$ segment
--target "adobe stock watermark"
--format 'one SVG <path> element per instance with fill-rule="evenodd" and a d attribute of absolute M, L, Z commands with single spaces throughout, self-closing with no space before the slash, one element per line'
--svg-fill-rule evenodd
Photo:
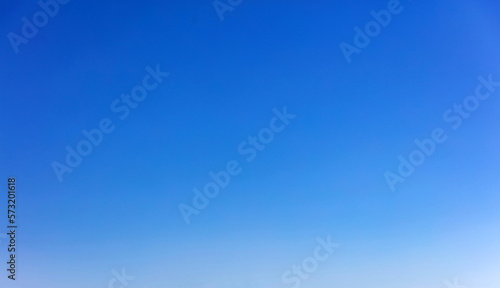
<path fill-rule="evenodd" d="M 59 181 L 62 182 L 64 173 L 70 173 L 82 163 L 84 157 L 88 156 L 92 153 L 94 148 L 98 147 L 104 139 L 104 135 L 112 133 L 115 129 L 115 126 L 110 118 L 104 117 L 99 122 L 96 128 L 89 130 L 83 129 L 81 132 L 84 138 L 75 145 L 73 147 L 69 145 L 65 146 L 66 154 L 64 164 L 54 160 L 51 165 Z M 142 79 L 141 83 L 132 88 L 129 94 L 123 94 L 112 101 L 110 105 L 110 109 L 120 120 L 124 120 L 129 116 L 131 109 L 136 109 L 141 102 L 145 100 L 150 92 L 159 86 L 169 74 L 160 70 L 159 64 L 154 69 L 147 65 L 145 69 L 147 73 Z"/>
<path fill-rule="evenodd" d="M 318 237 L 316 240 L 318 244 L 313 251 L 312 256 L 309 256 L 303 259 L 299 265 L 293 265 L 290 269 L 285 271 L 282 275 L 282 282 L 285 284 L 292 284 L 291 288 L 299 288 L 303 280 L 309 279 L 310 275 L 315 272 L 318 268 L 320 262 L 324 262 L 328 260 L 333 253 L 336 248 L 340 247 L 340 244 L 331 241 L 331 236 L 327 236 L 326 241 Z"/>
<path fill-rule="evenodd" d="M 347 63 L 351 63 L 352 59 L 351 60 L 352 54 L 360 54 L 364 48 L 366 48 L 371 42 L 371 38 L 377 37 L 381 32 L 382 28 L 386 28 L 391 22 L 393 16 L 401 13 L 405 9 L 401 5 L 399 0 L 390 0 L 387 4 L 387 9 L 383 9 L 377 12 L 373 10 L 369 12 L 374 19 L 366 23 L 363 30 L 356 25 L 353 29 L 356 33 L 353 39 L 353 45 L 349 44 L 345 42 L 341 42 L 339 46 L 347 62 Z"/>
<path fill-rule="evenodd" d="M 123 288 L 128 286 L 130 281 L 136 278 L 135 276 L 127 275 L 125 269 L 126 268 L 122 268 L 121 273 L 120 273 L 114 269 L 110 271 L 112 273 L 114 277 L 112 277 L 108 283 L 108 288 Z M 122 285 L 120 286 L 116 287 L 116 285 L 118 281 Z"/>
<path fill-rule="evenodd" d="M 449 137 L 443 128 L 436 128 L 431 132 L 431 136 L 422 140 L 416 139 L 414 142 L 417 148 L 410 152 L 407 158 L 400 155 L 398 156 L 399 164 L 396 174 L 390 171 L 385 171 L 384 176 L 387 184 L 390 190 L 394 193 L 396 184 L 405 182 L 415 171 L 415 168 L 423 164 L 427 158 L 431 156 L 436 151 L 437 145 L 445 142 Z M 471 117 L 472 113 L 478 109 L 481 101 L 487 100 L 496 89 L 496 87 L 500 87 L 500 82 L 494 81 L 491 74 L 486 78 L 482 76 L 478 76 L 479 83 L 476 87 L 473 94 L 466 97 L 459 103 L 454 103 L 452 108 L 448 109 L 444 112 L 442 117 L 445 123 L 449 123 L 451 130 L 458 130 L 462 125 L 463 121 Z"/>
<path fill-rule="evenodd" d="M 182 203 L 178 205 L 179 210 L 186 224 L 191 224 L 191 215 L 199 215 L 202 210 L 208 207 L 210 200 L 218 196 L 221 190 L 227 187 L 233 177 L 239 175 L 243 169 L 239 161 L 235 160 L 231 160 L 226 163 L 224 170 L 216 172 L 210 171 L 209 176 L 213 180 L 205 184 L 202 191 L 197 188 L 193 188 L 194 195 L 192 199 L 192 206 Z M 290 124 L 290 120 L 295 118 L 296 115 L 288 113 L 285 105 L 280 112 L 277 108 L 272 109 L 274 116 L 270 119 L 269 126 L 261 129 L 256 136 L 248 136 L 247 140 L 240 143 L 237 148 L 238 153 L 242 156 L 246 156 L 246 162 L 251 163 L 257 157 L 258 153 L 264 150 L 268 144 L 274 140 L 275 134 L 281 132 Z"/>
<path fill-rule="evenodd" d="M 467 286 L 461 285 L 459 283 L 457 278 L 455 278 L 453 282 L 450 282 L 450 281 L 446 279 L 445 281 L 444 279 L 444 283 L 446 286 L 446 288 L 468 288 Z"/>
<path fill-rule="evenodd" d="M 28 43 L 30 39 L 34 38 L 38 33 L 39 29 L 45 27 L 48 23 L 50 18 L 49 17 L 53 18 L 57 15 L 60 9 L 60 5 L 64 5 L 70 2 L 70 0 L 41 0 L 37 2 L 41 9 L 32 15 L 31 20 L 26 17 L 22 17 L 21 20 L 23 23 L 21 30 L 21 35 L 11 32 L 7 33 L 7 37 L 12 47 L 16 54 L 19 52 L 19 45 Z"/>
<path fill-rule="evenodd" d="M 224 13 L 229 12 L 231 12 L 244 1 L 242 0 L 213 0 L 212 4 L 221 22 L 224 21 Z"/>

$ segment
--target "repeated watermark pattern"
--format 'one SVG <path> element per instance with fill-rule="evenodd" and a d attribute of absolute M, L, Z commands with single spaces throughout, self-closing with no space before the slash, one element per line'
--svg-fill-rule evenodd
<path fill-rule="evenodd" d="M 81 132 L 85 139 L 81 140 L 73 147 L 69 145 L 65 146 L 66 154 L 64 164 L 54 160 L 51 165 L 59 181 L 62 182 L 64 173 L 70 173 L 82 163 L 84 157 L 88 156 L 93 152 L 94 148 L 99 146 L 104 139 L 104 135 L 112 133 L 116 129 L 112 119 L 104 117 L 98 122 L 98 127 L 90 130 L 83 129 Z M 150 92 L 159 86 L 169 74 L 169 73 L 160 70 L 160 66 L 158 63 L 155 68 L 148 66 L 145 69 L 147 73 L 142 79 L 141 83 L 132 88 L 129 94 L 123 94 L 112 101 L 110 105 L 110 110 L 121 120 L 125 120 L 130 114 L 131 109 L 136 109 L 141 102 L 145 100 Z"/>
<path fill-rule="evenodd" d="M 221 190 L 226 188 L 229 184 L 232 177 L 239 175 L 243 169 L 239 161 L 235 160 L 229 160 L 225 166 L 225 170 L 216 172 L 210 171 L 209 175 L 212 181 L 206 183 L 203 187 L 203 192 L 197 188 L 193 188 L 194 195 L 192 199 L 192 206 L 182 203 L 178 205 L 179 210 L 186 224 L 191 224 L 191 215 L 199 215 L 201 211 L 207 207 L 212 199 L 218 196 Z M 264 150 L 268 144 L 274 140 L 275 134 L 281 132 L 290 124 L 290 120 L 294 119 L 296 115 L 288 113 L 285 105 L 281 111 L 275 108 L 272 110 L 274 115 L 270 120 L 269 126 L 261 129 L 256 136 L 248 136 L 247 140 L 240 143 L 237 148 L 238 153 L 242 156 L 246 156 L 246 162 L 251 163 L 257 157 L 258 153 Z"/>
<path fill-rule="evenodd" d="M 414 142 L 417 148 L 410 152 L 407 158 L 401 155 L 398 156 L 399 164 L 396 173 L 389 171 L 385 171 L 384 176 L 387 184 L 390 190 L 394 192 L 396 189 L 396 184 L 405 182 L 415 172 L 415 168 L 422 165 L 428 157 L 430 157 L 436 150 L 437 145 L 443 143 L 448 139 L 448 135 L 444 129 L 437 127 L 431 132 L 430 137 L 422 140 L 416 139 Z M 466 97 L 459 103 L 454 103 L 452 108 L 448 109 L 444 112 L 442 117 L 444 122 L 449 124 L 452 130 L 456 130 L 460 128 L 463 122 L 467 119 L 479 108 L 481 101 L 487 100 L 496 89 L 496 87 L 500 87 L 500 82 L 494 81 L 491 73 L 487 78 L 483 76 L 478 76 L 479 83 L 472 94 Z"/>
<path fill-rule="evenodd" d="M 500 81 L 495 81 L 491 73 L 487 76 L 478 76 L 478 83 L 473 93 L 443 112 L 442 118 L 446 125 L 434 128 L 427 135 L 415 139 L 413 149 L 407 154 L 397 156 L 397 168 L 385 171 L 383 175 L 390 191 L 395 192 L 397 184 L 404 183 L 416 172 L 416 168 L 420 166 L 439 149 L 440 145 L 449 139 L 449 131 L 458 130 L 462 125 L 500 86 Z M 188 203 L 178 203 L 178 209 L 184 221 L 188 226 L 192 221 L 192 217 L 200 214 L 244 169 L 245 163 L 252 163 L 262 151 L 274 141 L 275 137 L 285 129 L 297 115 L 289 113 L 286 106 L 280 109 L 274 108 L 268 125 L 253 135 L 250 135 L 236 147 L 240 160 L 233 159 L 226 162 L 222 170 L 208 172 L 209 181 L 198 187 L 193 187 Z M 139 84 L 135 86 L 127 93 L 113 99 L 109 105 L 111 117 L 102 117 L 92 129 L 81 129 L 80 142 L 65 146 L 64 160 L 52 161 L 51 166 L 59 182 L 63 181 L 66 173 L 71 173 L 103 142 L 105 138 L 116 130 L 116 123 L 127 119 L 131 112 L 139 107 L 141 102 L 169 76 L 168 72 L 162 71 L 158 63 L 154 68 L 150 66 L 145 67 L 146 72 Z M 370 19 L 366 24 L 353 27 L 354 35 L 350 41 L 344 41 L 339 44 L 340 51 L 349 65 L 353 60 L 354 54 L 361 54 L 381 32 L 391 24 L 404 9 L 400 0 L 389 0 L 383 9 L 369 11 Z M 333 242 L 331 236 L 317 237 L 315 246 L 306 257 L 285 270 L 281 275 L 281 283 L 287 287 L 298 288 L 329 260 L 340 244 Z M 39 9 L 32 14 L 21 18 L 19 30 L 10 32 L 5 36 L 16 54 L 35 37 L 71 0 L 38 0 Z M 218 18 L 222 22 L 243 3 L 243 0 L 213 0 L 211 3 Z M 108 288 L 126 288 L 137 277 L 127 274 L 124 267 L 119 271 L 115 269 L 110 270 L 112 275 L 107 284 Z M 467 288 L 456 279 L 452 282 L 446 279 L 443 284 L 448 288 Z M 0 233 L 0 243 L 7 238 L 8 234 Z M 275 276 L 279 278 L 279 270 Z"/>

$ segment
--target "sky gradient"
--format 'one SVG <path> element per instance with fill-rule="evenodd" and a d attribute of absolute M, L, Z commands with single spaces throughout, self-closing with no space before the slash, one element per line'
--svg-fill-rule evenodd
<path fill-rule="evenodd" d="M 374 19 L 370 12 L 387 9 L 389 1 L 220 1 L 231 8 L 220 17 L 212 1 L 72 1 L 59 5 L 59 10 L 28 42 L 12 47 L 8 34 L 22 35 L 23 17 L 29 20 L 41 9 L 37 1 L 2 3 L 0 25 L 4 38 L 0 42 L 1 110 L 0 173 L 4 180 L 14 175 L 18 182 L 18 280 L 10 281 L 5 270 L 6 238 L 0 237 L 0 287 L 28 288 L 139 287 L 147 288 L 294 287 L 282 280 L 283 274 L 314 254 L 318 236 L 341 245 L 298 286 L 305 288 L 348 287 L 447 288 L 446 280 L 471 288 L 497 287 L 500 282 L 499 142 L 500 87 L 455 129 L 442 116 L 476 90 L 480 76 L 500 81 L 499 3 L 492 1 L 400 1 L 401 11 L 347 63 L 339 44 L 355 45 L 356 30 Z M 397 173 L 400 154 L 405 158 L 418 147 L 413 141 L 429 138 L 436 127 L 444 130 L 448 137 L 392 192 L 383 173 Z M 186 224 L 178 205 L 193 205 L 194 191 L 213 181 L 209 172 L 224 171 L 230 161 L 237 161 L 241 172 L 231 177 L 230 183 Z M 102 142 L 59 180 L 52 163 L 66 164 L 67 146 L 74 149 L 86 139 L 82 131 L 95 129 L 107 118 L 114 131 L 102 134 Z M 273 131 L 273 137 L 251 162 L 238 148 L 264 131 Z M 270 121 L 283 109 L 296 116 L 278 132 L 271 130 Z M 123 98 L 157 82 L 142 101 L 126 104 Z M 2 195 L 0 210 L 0 233 L 6 233 L 6 194 Z M 115 100 L 129 108 L 125 118 L 111 108 Z M 125 284 L 113 280 L 122 269 L 134 277 Z M 169 76 L 158 76 L 156 68 Z"/>

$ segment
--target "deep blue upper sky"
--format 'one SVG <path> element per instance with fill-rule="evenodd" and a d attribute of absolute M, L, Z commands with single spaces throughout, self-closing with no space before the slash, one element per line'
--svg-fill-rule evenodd
<path fill-rule="evenodd" d="M 31 19 L 40 8 L 36 1 L 2 4 L 0 26 L 2 31 L 0 77 L 1 100 L 0 175 L 18 177 L 20 269 L 17 287 L 105 287 L 113 276 L 111 270 L 124 268 L 135 277 L 127 287 L 292 287 L 281 282 L 282 273 L 311 253 L 317 238 L 329 236 L 342 245 L 334 256 L 320 267 L 301 287 L 443 287 L 443 279 L 460 278 L 473 287 L 490 287 L 499 281 L 499 160 L 500 88 L 454 131 L 442 114 L 474 93 L 480 75 L 500 81 L 499 4 L 494 1 L 401 1 L 402 11 L 347 64 L 339 45 L 343 42 L 353 45 L 354 26 L 362 27 L 373 19 L 369 11 L 387 9 L 387 1 L 244 1 L 220 20 L 211 1 L 71 1 L 63 6 L 16 54 L 7 36 L 9 32 L 22 35 L 22 16 Z M 243 171 L 186 226 L 178 207 L 181 202 L 192 206 L 193 188 L 201 189 L 211 179 L 208 172 L 224 170 L 228 161 L 238 160 Z M 383 173 L 398 171 L 399 155 L 406 157 L 417 148 L 413 140 L 429 138 L 436 127 L 445 130 L 448 137 L 393 193 L 388 187 Z M 67 145 L 74 148 L 85 138 L 80 131 L 95 129 L 103 118 L 110 118 L 115 127 L 60 184 L 51 164 L 56 161 L 64 164 Z M 268 126 L 274 110 L 285 108 L 296 116 L 250 164 L 238 151 L 239 144 Z M 170 75 L 122 120 L 110 108 L 111 103 L 141 84 L 147 68 L 158 66 Z M 7 256 L 4 239 L 0 238 L 2 264 Z M 2 271 L 0 283 L 7 281 Z"/>

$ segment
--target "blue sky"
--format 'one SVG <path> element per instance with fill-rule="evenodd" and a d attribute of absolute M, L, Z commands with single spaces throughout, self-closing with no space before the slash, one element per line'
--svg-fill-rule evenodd
<path fill-rule="evenodd" d="M 309 1 L 243 1 L 219 17 L 212 1 L 104 1 L 72 1 L 62 6 L 30 40 L 14 49 L 7 35 L 11 32 L 22 36 L 23 18 L 31 19 L 41 8 L 36 1 L 3 4 L 0 25 L 5 40 L 0 41 L 2 102 L 1 109 L 0 174 L 5 179 L 14 175 L 18 181 L 18 281 L 10 281 L 2 264 L 1 287 L 106 287 L 114 278 L 113 269 L 136 277 L 125 285 L 117 281 L 114 287 L 293 287 L 282 281 L 282 274 L 314 252 L 317 237 L 330 237 L 341 246 L 298 286 L 303 287 L 447 287 L 443 281 L 457 279 L 462 286 L 486 288 L 499 283 L 499 159 L 500 89 L 491 93 L 456 131 L 443 118 L 443 113 L 475 92 L 480 76 L 500 81 L 498 21 L 499 4 L 494 1 L 400 1 L 401 11 L 348 63 L 339 46 L 342 41 L 354 46 L 355 26 L 363 28 L 373 18 L 369 11 L 387 9 L 389 1 Z M 417 148 L 413 140 L 430 138 L 434 128 L 442 128 L 448 137 L 394 192 L 389 189 L 384 172 L 398 173 L 399 155 L 406 157 Z M 178 204 L 192 205 L 193 188 L 201 189 L 211 181 L 209 173 L 223 170 L 232 159 L 239 163 L 242 171 L 186 225 Z M 51 165 L 56 161 L 65 165 L 66 145 L 75 149 L 85 137 L 81 131 L 95 129 L 105 117 L 116 127 L 60 182 Z M 143 84 L 147 66 L 170 73 L 123 121 L 111 110 L 110 103 Z M 250 163 L 238 151 L 239 144 L 258 134 L 283 107 L 296 116 Z M 0 238 L 0 261 L 8 258 L 5 238 Z M 0 232 L 6 233 L 6 216 L 2 216 Z M 6 205 L 0 205 L 1 215 L 6 215 Z"/>

